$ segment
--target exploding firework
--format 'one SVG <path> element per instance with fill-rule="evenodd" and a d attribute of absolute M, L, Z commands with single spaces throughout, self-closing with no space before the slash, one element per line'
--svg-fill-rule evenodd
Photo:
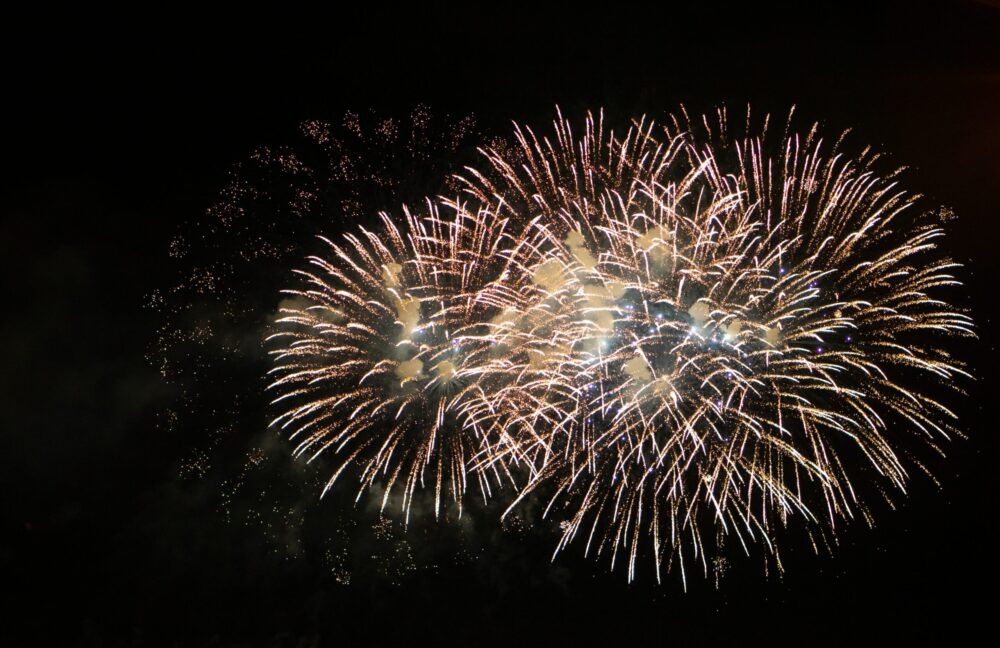
<path fill-rule="evenodd" d="M 949 337 L 973 335 L 971 320 L 944 301 L 941 292 L 955 282 L 955 264 L 934 254 L 942 232 L 897 183 L 897 172 L 879 175 L 876 154 L 866 149 L 854 158 L 843 153 L 843 137 L 827 145 L 815 126 L 798 134 L 790 117 L 780 137 L 747 116 L 741 133 L 732 130 L 723 110 L 714 116 L 691 119 L 685 112 L 661 126 L 641 119 L 617 135 L 599 119 L 587 118 L 578 138 L 560 114 L 550 139 L 517 127 L 513 147 L 483 149 L 484 164 L 463 174 L 461 200 L 429 202 L 429 215 L 407 216 L 405 234 L 386 216 L 381 234 L 349 235 L 332 260 L 312 259 L 322 273 L 305 273 L 311 288 L 289 292 L 303 302 L 286 310 L 274 386 L 286 408 L 276 421 L 299 439 L 299 452 L 315 456 L 327 448 L 342 458 L 333 478 L 350 465 L 359 467 L 362 485 L 403 480 L 404 507 L 429 470 L 439 499 L 444 479 L 458 502 L 472 473 L 488 495 L 492 476 L 513 484 L 514 505 L 528 497 L 542 497 L 563 531 L 559 550 L 581 535 L 588 553 L 624 559 L 631 580 L 640 556 L 650 554 L 655 571 L 697 563 L 706 571 L 727 544 L 763 544 L 774 557 L 782 528 L 799 525 L 819 547 L 843 520 L 871 518 L 868 493 L 904 492 L 920 441 L 934 449 L 955 432 L 954 414 L 925 388 L 930 378 L 956 390 L 954 378 L 968 375 L 944 348 Z"/>
<path fill-rule="evenodd" d="M 388 502 L 395 485 L 402 484 L 402 508 L 409 512 L 416 488 L 432 486 L 438 513 L 443 492 L 460 506 L 467 484 L 467 467 L 477 435 L 475 422 L 463 406 L 481 395 L 489 365 L 481 358 L 492 353 L 487 323 L 496 309 L 490 296 L 499 287 L 506 265 L 497 250 L 504 233 L 504 223 L 470 211 L 460 202 L 428 202 L 426 214 L 407 214 L 402 230 L 385 214 L 382 229 L 346 235 L 343 243 L 327 242 L 333 257 L 311 256 L 312 271 L 300 271 L 308 287 L 288 291 L 278 324 L 283 328 L 270 339 L 282 342 L 277 351 L 272 388 L 280 393 L 275 402 L 287 408 L 272 424 L 291 430 L 290 437 L 297 441 L 296 454 L 314 458 L 328 450 L 340 460 L 326 487 L 330 488 L 345 469 L 358 467 L 362 490 L 381 480 L 384 484 L 383 507 Z"/>

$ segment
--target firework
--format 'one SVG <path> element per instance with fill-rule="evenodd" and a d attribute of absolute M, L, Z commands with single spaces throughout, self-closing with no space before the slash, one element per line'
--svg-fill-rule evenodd
<path fill-rule="evenodd" d="M 800 137 L 789 126 L 781 138 L 772 137 L 765 122 L 758 132 L 732 136 L 724 111 L 711 120 L 682 115 L 661 128 L 640 120 L 619 139 L 588 119 L 581 142 L 573 142 L 569 125 L 560 118 L 552 142 L 518 131 L 518 163 L 489 153 L 489 165 L 502 181 L 480 181 L 479 197 L 510 196 L 542 213 L 535 225 L 545 238 L 537 268 L 555 268 L 549 288 L 578 296 L 563 318 L 577 342 L 563 354 L 561 380 L 573 387 L 575 425 L 562 425 L 541 436 L 545 460 L 520 495 L 548 485 L 549 515 L 563 516 L 560 548 L 582 534 L 588 551 L 626 557 L 630 579 L 645 545 L 659 575 L 661 566 L 697 560 L 706 571 L 722 544 L 733 539 L 745 550 L 755 541 L 776 552 L 775 531 L 798 520 L 815 543 L 826 541 L 841 519 L 871 518 L 863 492 L 904 492 L 910 467 L 923 467 L 911 454 L 914 437 L 934 447 L 954 433 L 952 412 L 921 389 L 929 377 L 954 387 L 953 377 L 967 375 L 942 347 L 947 337 L 972 335 L 970 320 L 933 294 L 954 283 L 954 264 L 933 255 L 942 230 L 918 213 L 917 198 L 897 188 L 895 173 L 882 177 L 875 172 L 876 155 L 867 150 L 853 160 L 841 153 L 839 140 L 827 149 L 815 126 Z"/>
<path fill-rule="evenodd" d="M 481 391 L 483 364 L 479 358 L 491 352 L 483 327 L 496 310 L 489 296 L 506 268 L 496 249 L 503 236 L 504 224 L 467 210 L 460 202 L 428 202 L 425 214 L 406 213 L 403 229 L 383 214 L 381 230 L 346 235 L 343 243 L 327 242 L 333 257 L 311 256 L 312 271 L 299 271 L 308 287 L 288 291 L 278 324 L 282 329 L 268 340 L 281 343 L 273 352 L 276 364 L 272 389 L 281 393 L 274 402 L 285 409 L 273 422 L 297 442 L 296 454 L 315 458 L 325 453 L 339 457 L 327 491 L 347 468 L 357 468 L 362 491 L 379 481 L 384 485 L 383 508 L 398 483 L 402 489 L 401 506 L 409 513 L 416 488 L 431 486 L 435 494 L 435 512 L 439 513 L 443 493 L 459 505 L 467 486 L 467 465 L 476 431 L 462 405 Z"/>
<path fill-rule="evenodd" d="M 285 409 L 275 423 L 292 429 L 300 452 L 314 457 L 327 448 L 342 459 L 332 480 L 350 465 L 359 468 L 362 486 L 403 481 L 404 507 L 428 474 L 440 501 L 444 480 L 458 503 L 472 474 L 486 497 L 497 480 L 513 484 L 513 507 L 528 497 L 540 497 L 563 531 L 557 551 L 580 537 L 587 552 L 625 561 L 630 580 L 641 556 L 648 555 L 657 575 L 676 564 L 684 579 L 692 562 L 708 572 L 714 557 L 732 542 L 746 551 L 758 543 L 779 563 L 777 538 L 784 527 L 802 527 L 817 547 L 829 541 L 841 521 L 871 518 L 869 492 L 885 498 L 904 491 L 921 444 L 936 449 L 955 432 L 954 414 L 925 388 L 930 377 L 952 389 L 965 371 L 945 350 L 947 338 L 972 335 L 972 320 L 942 299 L 956 265 L 934 253 L 942 232 L 897 183 L 898 172 L 879 175 L 876 153 L 844 154 L 842 137 L 828 145 L 814 126 L 798 134 L 790 116 L 781 135 L 747 115 L 741 132 L 733 131 L 723 109 L 711 117 L 672 116 L 663 126 L 639 119 L 618 133 L 589 116 L 577 135 L 560 114 L 550 138 L 516 126 L 513 145 L 482 148 L 483 163 L 459 176 L 460 199 L 429 201 L 427 215 L 406 217 L 405 233 L 385 216 L 382 234 L 349 235 L 331 262 L 313 258 L 322 273 L 304 273 L 311 288 L 289 292 L 304 303 L 285 309 L 274 386 Z"/>

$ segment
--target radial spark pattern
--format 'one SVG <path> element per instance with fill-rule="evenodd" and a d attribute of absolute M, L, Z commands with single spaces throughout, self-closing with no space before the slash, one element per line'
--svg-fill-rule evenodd
<path fill-rule="evenodd" d="M 435 511 L 439 511 L 443 492 L 460 505 L 467 483 L 467 464 L 476 443 L 475 421 L 461 410 L 488 383 L 480 373 L 490 365 L 477 359 L 490 352 L 489 337 L 482 332 L 495 309 L 488 296 L 506 267 L 497 247 L 503 236 L 503 223 L 471 212 L 459 202 L 429 204 L 425 215 L 407 214 L 403 229 L 385 215 L 381 230 L 348 234 L 342 244 L 324 240 L 332 252 L 331 258 L 311 256 L 312 271 L 301 271 L 307 287 L 288 291 L 278 323 L 283 329 L 270 338 L 282 344 L 273 352 L 277 361 L 271 388 L 281 393 L 276 401 L 286 408 L 273 424 L 288 430 L 297 444 L 296 453 L 314 458 L 328 449 L 340 461 L 326 487 L 330 488 L 345 469 L 357 468 L 363 489 L 381 481 L 384 507 L 397 484 L 401 485 L 401 502 L 408 515 L 416 488 L 430 485 L 435 491 Z"/>
<path fill-rule="evenodd" d="M 561 549 L 579 536 L 587 551 L 624 561 L 631 579 L 641 556 L 650 555 L 658 578 L 665 567 L 699 564 L 704 573 L 727 544 L 764 546 L 775 557 L 782 527 L 799 526 L 820 546 L 846 518 L 871 519 L 868 498 L 903 492 L 923 446 L 935 449 L 954 432 L 954 415 L 927 386 L 968 374 L 946 352 L 948 337 L 972 335 L 972 321 L 942 299 L 956 266 L 935 253 L 942 231 L 897 184 L 897 173 L 878 174 L 878 156 L 867 150 L 853 158 L 820 137 L 815 127 L 798 133 L 790 117 L 780 136 L 748 116 L 737 134 L 721 111 L 712 117 L 673 116 L 663 127 L 641 119 L 617 136 L 599 120 L 587 119 L 578 137 L 560 115 L 551 138 L 517 127 L 512 146 L 485 148 L 481 165 L 464 173 L 462 199 L 429 201 L 426 216 L 407 216 L 404 233 L 386 216 L 382 232 L 347 236 L 330 261 L 314 258 L 307 289 L 290 292 L 297 302 L 285 310 L 274 386 L 286 408 L 276 422 L 293 430 L 301 453 L 334 452 L 342 470 L 356 464 L 363 485 L 404 483 L 404 507 L 429 473 L 439 498 L 444 481 L 459 502 L 468 473 L 476 475 L 484 495 L 507 483 L 514 503 L 539 497 L 562 530 Z"/>

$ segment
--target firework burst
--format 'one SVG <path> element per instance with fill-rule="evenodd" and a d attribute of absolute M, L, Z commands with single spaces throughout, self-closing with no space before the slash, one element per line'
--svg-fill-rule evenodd
<path fill-rule="evenodd" d="M 435 512 L 439 513 L 443 492 L 460 506 L 467 484 L 467 465 L 477 431 L 462 405 L 482 391 L 482 355 L 490 353 L 483 323 L 495 309 L 489 296 L 506 267 L 496 248 L 503 236 L 504 224 L 471 212 L 461 202 L 428 202 L 426 213 L 417 216 L 407 211 L 403 229 L 383 214 L 381 230 L 346 235 L 342 244 L 324 239 L 333 257 L 311 256 L 312 271 L 299 271 L 308 287 L 289 291 L 278 324 L 282 329 L 269 339 L 276 343 L 273 389 L 281 393 L 274 401 L 285 409 L 272 424 L 289 431 L 296 443 L 296 454 L 315 458 L 327 451 L 339 460 L 326 488 L 330 488 L 345 469 L 358 468 L 362 491 L 380 480 L 384 484 L 383 508 L 398 483 L 402 488 L 401 506 L 409 513 L 416 488 L 430 486 L 435 492 Z"/>
<path fill-rule="evenodd" d="M 827 145 L 815 126 L 798 134 L 790 117 L 779 137 L 747 116 L 741 132 L 733 132 L 722 110 L 710 118 L 681 114 L 660 125 L 640 119 L 617 135 L 598 118 L 587 118 L 578 136 L 560 114 L 550 138 L 516 126 L 513 146 L 482 149 L 484 163 L 459 177 L 461 199 L 431 201 L 424 217 L 407 216 L 405 233 L 385 216 L 382 234 L 349 235 L 331 262 L 312 258 L 320 273 L 304 273 L 311 288 L 289 292 L 305 303 L 286 309 L 274 385 L 286 409 L 275 423 L 293 429 L 300 453 L 315 456 L 328 447 L 342 459 L 332 481 L 348 466 L 357 465 L 364 488 L 379 478 L 404 484 L 404 508 L 429 469 L 440 501 L 443 481 L 459 502 L 470 473 L 487 496 L 496 477 L 515 486 L 512 507 L 527 497 L 542 497 L 563 531 L 557 551 L 581 535 L 587 552 L 625 561 L 630 580 L 640 557 L 649 554 L 657 575 L 676 564 L 684 577 L 692 562 L 708 572 L 713 556 L 733 542 L 746 551 L 760 543 L 778 560 L 776 538 L 783 527 L 801 526 L 817 547 L 829 541 L 840 522 L 858 517 L 871 522 L 868 494 L 904 493 L 912 467 L 922 468 L 914 439 L 934 449 L 956 431 L 953 413 L 924 388 L 929 378 L 955 388 L 954 378 L 968 375 L 944 348 L 948 337 L 973 335 L 971 320 L 941 298 L 957 265 L 934 254 L 942 231 L 919 210 L 919 199 L 897 187 L 897 172 L 879 175 L 876 153 L 844 154 L 842 138 Z"/>

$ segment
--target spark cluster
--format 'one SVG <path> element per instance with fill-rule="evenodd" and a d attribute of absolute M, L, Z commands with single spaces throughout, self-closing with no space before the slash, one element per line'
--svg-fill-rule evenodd
<path fill-rule="evenodd" d="M 385 507 L 397 486 L 407 517 L 418 488 L 433 491 L 437 515 L 445 498 L 460 508 L 470 482 L 484 499 L 504 493 L 511 508 L 533 498 L 562 531 L 557 551 L 578 540 L 588 552 L 623 564 L 632 580 L 639 561 L 648 556 L 657 576 L 676 565 L 684 578 L 693 564 L 707 574 L 729 543 L 778 558 L 778 540 L 788 526 L 802 528 L 817 548 L 830 542 L 843 521 L 872 518 L 870 499 L 904 493 L 922 445 L 936 450 L 958 431 L 955 415 L 938 395 L 969 375 L 947 351 L 948 339 L 973 335 L 972 320 L 944 299 L 958 265 L 936 253 L 943 230 L 898 183 L 898 172 L 879 173 L 880 157 L 869 149 L 848 156 L 842 138 L 827 143 L 815 125 L 800 132 L 790 115 L 777 137 L 768 117 L 733 129 L 723 108 L 710 116 L 689 116 L 684 110 L 659 124 L 641 118 L 619 133 L 589 115 L 578 132 L 559 114 L 549 137 L 516 125 L 511 145 L 483 147 L 480 162 L 454 178 L 455 195 L 436 197 L 399 220 L 383 213 L 381 228 L 346 234 L 300 273 L 303 285 L 287 292 L 273 340 L 276 426 L 288 432 L 301 456 L 332 456 L 336 464 L 327 489 L 348 469 L 357 476 L 358 496 L 379 483 Z"/>

